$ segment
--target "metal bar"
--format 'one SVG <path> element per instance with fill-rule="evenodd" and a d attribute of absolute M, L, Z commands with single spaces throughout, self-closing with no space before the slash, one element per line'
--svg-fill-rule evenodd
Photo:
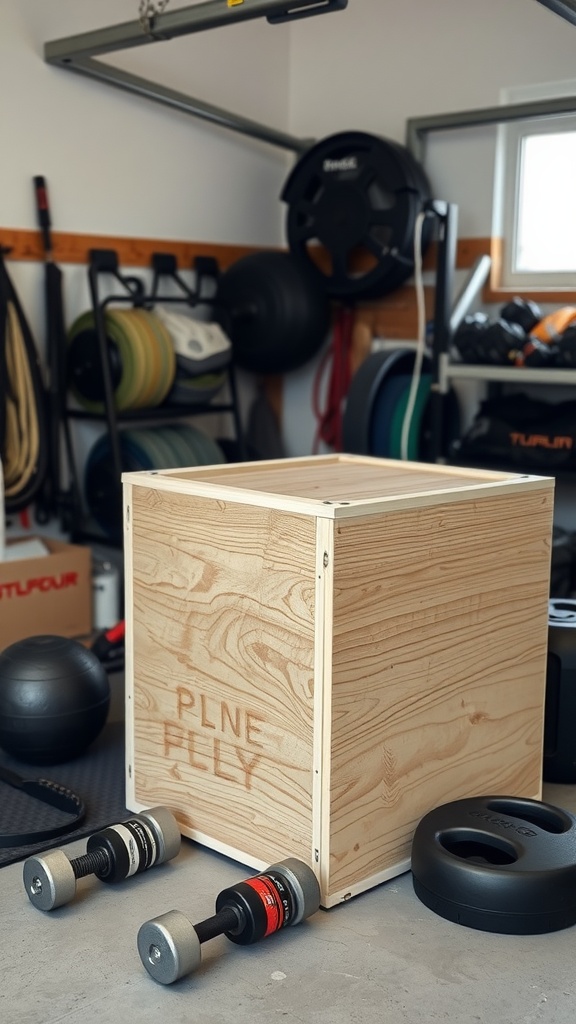
<path fill-rule="evenodd" d="M 465 282 L 453 305 L 449 323 L 450 335 L 453 336 L 461 324 L 485 283 L 491 270 L 492 261 L 489 255 L 485 254 L 477 258 L 467 277 Z"/>
<path fill-rule="evenodd" d="M 433 462 L 442 462 L 444 446 L 447 395 L 440 390 L 440 372 L 442 356 L 448 352 L 450 340 L 451 297 L 456 255 L 458 209 L 456 205 L 435 201 L 430 205 L 438 220 L 436 287 L 433 334 L 434 338 L 432 361 L 433 380 L 430 398 L 431 426 L 431 457 Z"/>
<path fill-rule="evenodd" d="M 566 20 L 576 26 L 576 4 L 575 0 L 539 0 L 537 1 L 553 12 Z"/>
<path fill-rule="evenodd" d="M 152 81 L 92 59 L 96 53 L 100 55 L 261 17 L 299 16 L 297 12 L 324 13 L 333 9 L 331 0 L 249 0 L 229 7 L 220 0 L 208 0 L 203 3 L 158 15 L 153 20 L 150 32 L 146 32 L 140 21 L 129 22 L 45 43 L 44 54 L 46 62 L 114 86 L 201 119 L 298 154 L 307 149 L 315 140 L 300 139 Z"/>
<path fill-rule="evenodd" d="M 89 58 L 74 61 L 66 66 L 70 70 L 143 97 L 188 114 L 281 148 L 300 153 L 310 146 L 314 140 L 300 139 L 234 113 L 210 104 L 152 81 Z"/>
<path fill-rule="evenodd" d="M 576 96 L 568 96 L 536 101 L 514 104 L 414 118 L 407 120 L 407 146 L 418 161 L 422 163 L 425 153 L 425 144 L 427 136 L 430 132 L 470 127 L 481 125 L 505 123 L 518 120 L 552 116 L 576 112 Z"/>
<path fill-rule="evenodd" d="M 291 11 L 317 7 L 316 13 L 323 13 L 325 8 L 319 5 L 317 0 L 245 0 L 230 6 L 221 0 L 206 0 L 206 2 L 172 11 L 166 11 L 153 18 L 150 32 L 146 32 L 140 20 L 132 21 L 45 43 L 44 55 L 48 63 L 67 63 L 81 57 L 90 57 L 190 34 L 266 16 L 285 15 L 288 7 Z"/>

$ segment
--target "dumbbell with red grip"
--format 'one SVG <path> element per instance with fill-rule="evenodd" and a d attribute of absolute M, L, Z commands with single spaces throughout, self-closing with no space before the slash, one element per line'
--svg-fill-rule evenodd
<path fill-rule="evenodd" d="M 194 925 L 184 913 L 174 910 L 146 922 L 139 930 L 137 940 L 138 949 L 143 965 L 155 981 L 167 985 L 195 971 L 201 963 L 201 944 L 222 933 L 233 942 L 241 945 L 254 943 L 285 927 L 295 925 L 314 914 L 320 907 L 320 890 L 316 875 L 308 865 L 294 858 L 289 858 L 267 868 L 263 873 L 251 877 L 221 892 L 216 899 L 216 914 Z"/>

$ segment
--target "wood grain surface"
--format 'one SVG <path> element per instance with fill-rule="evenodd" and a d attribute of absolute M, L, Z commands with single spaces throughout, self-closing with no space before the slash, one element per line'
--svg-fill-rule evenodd
<path fill-rule="evenodd" d="M 330 896 L 340 898 L 362 878 L 373 876 L 409 858 L 412 833 L 420 817 L 440 803 L 461 797 L 497 793 L 539 798 L 541 790 L 543 711 L 545 688 L 552 492 L 513 494 L 337 524 L 335 537 L 330 816 Z"/>
<path fill-rule="evenodd" d="M 132 606 L 126 623 L 133 639 L 134 759 L 132 768 L 137 802 L 146 805 L 165 803 L 174 808 L 186 835 L 206 834 L 225 848 L 241 850 L 266 863 L 278 858 L 279 851 L 310 860 L 312 839 L 312 778 L 315 571 L 315 522 L 307 518 L 134 487 L 131 510 L 132 562 Z"/>

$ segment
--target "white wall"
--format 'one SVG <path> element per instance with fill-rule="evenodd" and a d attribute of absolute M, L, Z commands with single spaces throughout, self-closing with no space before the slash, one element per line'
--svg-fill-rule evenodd
<path fill-rule="evenodd" d="M 42 55 L 44 42 L 138 18 L 138 0 L 98 0 L 98 4 L 65 0 L 0 0 L 0 125 L 2 140 L 2 187 L 0 191 L 0 227 L 36 228 L 32 176 L 46 175 L 52 206 L 54 230 L 226 243 L 277 244 L 280 238 L 280 213 L 277 197 L 289 165 L 288 153 L 45 63 Z M 252 22 L 114 54 L 114 62 L 147 77 L 270 125 L 286 125 L 288 113 L 289 29 L 272 30 L 265 21 Z M 15 262 L 10 268 L 38 335 L 42 335 L 40 268 Z M 84 270 L 67 267 L 67 296 L 70 318 L 87 305 Z"/>

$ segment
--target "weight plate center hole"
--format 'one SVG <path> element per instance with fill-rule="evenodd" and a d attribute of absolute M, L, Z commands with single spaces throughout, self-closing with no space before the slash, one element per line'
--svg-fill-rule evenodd
<path fill-rule="evenodd" d="M 560 811 L 549 806 L 524 806 L 521 800 L 508 801 L 504 799 L 491 800 L 487 805 L 489 810 L 497 814 L 510 816 L 537 827 L 551 834 L 561 834 L 569 830 L 572 826 L 571 820 Z"/>
<path fill-rule="evenodd" d="M 332 250 L 346 251 L 359 244 L 369 231 L 371 224 L 371 209 L 368 195 L 354 184 L 334 182 L 328 184 L 323 191 L 317 203 L 315 221 L 316 235 L 325 246 Z"/>
<path fill-rule="evenodd" d="M 485 866 L 499 866 L 513 863 L 519 858 L 513 844 L 503 838 L 486 833 L 479 833 L 474 830 L 460 829 L 454 829 L 439 834 L 438 840 L 443 849 L 454 856 L 469 863 Z"/>

